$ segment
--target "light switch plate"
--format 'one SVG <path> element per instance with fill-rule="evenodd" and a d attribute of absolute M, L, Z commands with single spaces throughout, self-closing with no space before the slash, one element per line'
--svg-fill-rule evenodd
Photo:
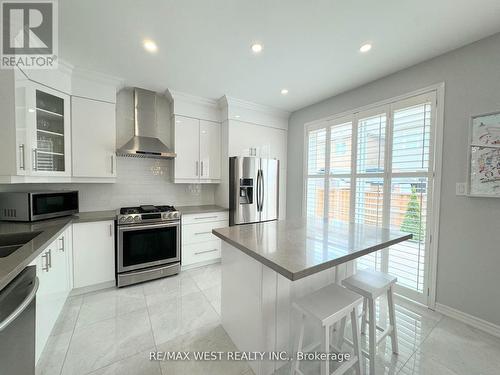
<path fill-rule="evenodd" d="M 459 196 L 465 196 L 466 194 L 466 183 L 464 182 L 458 182 L 460 183 L 456 183 L 456 195 Z"/>

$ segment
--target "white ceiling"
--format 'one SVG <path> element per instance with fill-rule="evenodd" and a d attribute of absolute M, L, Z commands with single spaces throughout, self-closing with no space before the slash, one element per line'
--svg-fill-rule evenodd
<path fill-rule="evenodd" d="M 500 31 L 500 0 L 490 0 L 266 0 L 59 0 L 60 56 L 73 65 L 121 77 L 127 84 L 162 91 L 167 88 L 209 98 L 220 98 L 223 94 L 288 110 L 295 110 L 335 94 L 342 92 Z M 145 52 L 142 46 L 144 37 L 155 40 L 159 49 L 155 55 Z M 366 54 L 361 54 L 358 47 L 366 41 L 373 42 L 373 50 Z M 265 47 L 260 55 L 252 54 L 250 47 L 255 40 Z M 280 94 L 281 88 L 290 89 L 287 97 Z"/>

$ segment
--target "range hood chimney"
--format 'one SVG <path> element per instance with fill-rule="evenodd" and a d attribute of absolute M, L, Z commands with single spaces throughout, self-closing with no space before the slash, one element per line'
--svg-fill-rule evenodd
<path fill-rule="evenodd" d="M 134 88 L 134 103 L 135 123 L 134 136 L 130 140 L 117 150 L 116 155 L 121 156 L 163 159 L 171 159 L 176 157 L 176 154 L 169 149 L 158 137 L 157 121 L 156 116 L 156 93 L 154 92 L 138 88 Z"/>

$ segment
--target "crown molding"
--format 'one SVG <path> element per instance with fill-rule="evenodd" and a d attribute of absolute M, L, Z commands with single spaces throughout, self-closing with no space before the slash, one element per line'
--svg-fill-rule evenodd
<path fill-rule="evenodd" d="M 269 115 L 278 117 L 287 121 L 291 114 L 290 112 L 269 106 L 264 105 L 251 102 L 225 95 L 219 99 L 218 102 L 220 108 L 226 108 L 235 107 L 249 110 L 253 111 L 257 111 Z"/>
<path fill-rule="evenodd" d="M 218 108 L 218 101 L 214 99 L 207 98 L 181 92 L 169 89 L 165 90 L 165 95 L 172 101 L 180 100 L 191 103 L 197 105 L 203 105 Z"/>
<path fill-rule="evenodd" d="M 125 86 L 125 79 L 115 76 L 99 72 L 84 68 L 76 66 L 77 67 L 73 67 L 73 77 L 91 81 L 98 83 L 113 86 L 117 88 L 117 90 Z"/>

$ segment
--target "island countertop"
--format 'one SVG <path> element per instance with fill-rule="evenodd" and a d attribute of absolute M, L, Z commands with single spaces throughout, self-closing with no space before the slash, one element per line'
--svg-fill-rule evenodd
<path fill-rule="evenodd" d="M 411 234 L 364 224 L 308 219 L 288 220 L 241 225 L 214 229 L 213 234 L 233 246 L 292 281 L 297 280 L 324 270 L 350 261 L 373 252 L 412 238 Z"/>

